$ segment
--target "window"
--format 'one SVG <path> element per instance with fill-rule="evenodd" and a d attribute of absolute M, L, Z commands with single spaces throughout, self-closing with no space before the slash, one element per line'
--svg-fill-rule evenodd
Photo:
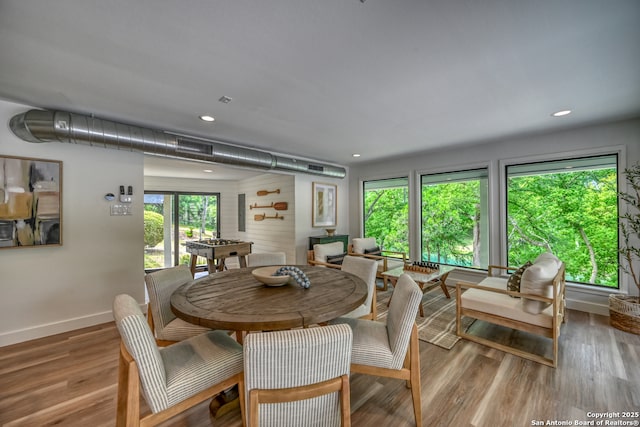
<path fill-rule="evenodd" d="M 145 270 L 168 267 L 180 264 L 190 265 L 190 255 L 186 250 L 185 241 L 208 239 L 219 237 L 219 193 L 151 192 L 145 192 L 144 198 L 145 246 Z"/>
<path fill-rule="evenodd" d="M 469 267 L 487 268 L 489 256 L 488 223 L 488 170 L 484 168 L 464 171 L 421 175 L 421 260 L 431 262 Z"/>
<path fill-rule="evenodd" d="M 364 237 L 375 237 L 377 242 L 386 250 L 409 253 L 408 224 L 409 220 L 408 181 L 407 177 L 365 181 L 363 185 L 364 195 L 363 213 Z"/>
<path fill-rule="evenodd" d="M 507 258 L 509 265 L 521 265 L 544 251 L 551 251 L 566 263 L 566 279 L 575 282 L 606 287 L 618 288 L 618 249 L 617 155 L 592 157 L 506 166 L 507 186 Z"/>

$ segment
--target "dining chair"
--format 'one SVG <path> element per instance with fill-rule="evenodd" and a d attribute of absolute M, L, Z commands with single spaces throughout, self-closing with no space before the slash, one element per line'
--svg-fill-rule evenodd
<path fill-rule="evenodd" d="M 363 238 L 361 237 L 352 238 L 352 244 L 348 245 L 347 253 L 350 255 L 363 257 L 375 260 L 378 264 L 377 278 L 384 280 L 382 290 L 385 291 L 388 289 L 387 277 L 383 275 L 384 272 L 404 266 L 407 262 L 407 256 L 405 252 L 387 250 L 378 245 L 374 237 Z"/>
<path fill-rule="evenodd" d="M 246 260 L 247 267 L 265 266 L 276 265 L 286 265 L 286 256 L 285 252 L 266 252 L 264 253 L 251 253 L 245 256 Z"/>
<path fill-rule="evenodd" d="M 367 297 L 365 301 L 362 305 L 351 312 L 344 315 L 341 317 L 360 318 L 374 320 L 377 318 L 376 282 L 377 269 L 378 265 L 376 261 L 366 258 L 346 255 L 342 264 L 342 271 L 348 272 L 353 274 L 364 280 L 367 285 Z"/>
<path fill-rule="evenodd" d="M 210 329 L 189 323 L 176 317 L 171 310 L 170 299 L 173 292 L 183 284 L 193 280 L 190 269 L 185 264 L 160 270 L 145 275 L 145 282 L 149 300 L 147 318 L 150 328 L 154 333 L 157 344 L 161 346 L 165 346 L 206 332 Z"/>
<path fill-rule="evenodd" d="M 245 337 L 244 348 L 244 374 L 240 387 L 241 401 L 245 401 L 245 420 L 248 427 L 261 427 L 350 426 L 350 396 L 349 373 L 351 359 L 352 331 L 346 324 L 329 326 L 249 334 Z"/>
<path fill-rule="evenodd" d="M 353 343 L 351 359 L 351 372 L 384 377 L 396 378 L 406 380 L 411 392 L 416 426 L 422 426 L 419 346 L 417 328 L 415 320 L 423 294 L 420 288 L 410 276 L 404 274 L 399 277 L 393 292 L 393 299 L 389 308 L 386 322 L 362 320 L 341 317 L 330 322 L 330 324 L 348 324 L 353 329 Z"/>
<path fill-rule="evenodd" d="M 222 331 L 210 331 L 166 347 L 158 347 L 151 331 L 137 302 L 128 294 L 120 294 L 115 297 L 113 305 L 113 314 L 121 338 L 119 364 L 116 426 L 152 426 L 170 418 L 179 413 L 206 400 L 239 383 L 242 377 L 243 363 L 242 346 Z M 152 413 L 141 417 L 140 406 L 140 396 L 141 392 Z M 244 411 L 244 404 L 240 401 L 241 411 Z"/>

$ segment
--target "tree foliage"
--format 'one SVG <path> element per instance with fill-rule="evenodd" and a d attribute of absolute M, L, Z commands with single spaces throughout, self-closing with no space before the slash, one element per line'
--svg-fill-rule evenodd
<path fill-rule="evenodd" d="M 434 262 L 469 266 L 478 265 L 478 260 L 474 260 L 474 240 L 476 245 L 480 244 L 475 238 L 480 218 L 479 192 L 480 186 L 479 179 L 461 182 L 443 183 L 422 186 L 422 259 Z"/>
<path fill-rule="evenodd" d="M 542 251 L 551 251 L 566 263 L 567 276 L 571 281 L 609 286 L 618 286 L 617 234 L 617 181 L 615 169 L 591 170 L 511 177 L 508 182 L 507 223 L 508 264 L 519 265 L 536 257 Z"/>
<path fill-rule="evenodd" d="M 409 253 L 409 245 L 408 234 L 409 230 L 408 221 L 408 187 L 396 187 L 383 189 L 366 191 L 364 195 L 364 229 L 366 237 L 375 237 L 378 244 L 383 248 L 387 250 Z"/>

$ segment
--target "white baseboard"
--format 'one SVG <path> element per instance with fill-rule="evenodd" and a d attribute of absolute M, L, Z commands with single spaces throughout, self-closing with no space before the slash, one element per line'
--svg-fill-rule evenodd
<path fill-rule="evenodd" d="M 64 320 L 8 332 L 0 333 L 0 347 L 6 346 L 36 339 L 58 334 L 114 321 L 112 311 L 106 311 L 100 313 L 79 317 Z M 146 314 L 146 304 L 142 304 L 141 309 Z"/>

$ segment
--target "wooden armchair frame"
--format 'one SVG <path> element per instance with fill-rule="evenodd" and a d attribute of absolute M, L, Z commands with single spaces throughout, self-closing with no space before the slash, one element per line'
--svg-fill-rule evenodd
<path fill-rule="evenodd" d="M 536 295 L 499 289 L 461 281 L 456 284 L 456 302 L 457 306 L 456 317 L 457 335 L 462 338 L 488 346 L 505 352 L 555 368 L 557 364 L 558 346 L 561 325 L 565 322 L 565 266 L 563 262 L 552 282 L 553 289 L 552 298 L 548 298 Z M 477 289 L 501 295 L 505 295 L 545 302 L 552 305 L 552 322 L 550 327 L 545 327 L 520 321 L 496 315 L 492 313 L 484 312 L 462 307 L 461 295 L 464 289 Z M 552 358 L 545 357 L 470 334 L 463 330 L 461 326 L 461 316 L 466 316 L 498 325 L 538 335 L 552 339 Z M 494 270 L 510 271 L 516 269 L 509 267 L 490 265 L 488 269 L 488 277 L 494 277 Z"/>

